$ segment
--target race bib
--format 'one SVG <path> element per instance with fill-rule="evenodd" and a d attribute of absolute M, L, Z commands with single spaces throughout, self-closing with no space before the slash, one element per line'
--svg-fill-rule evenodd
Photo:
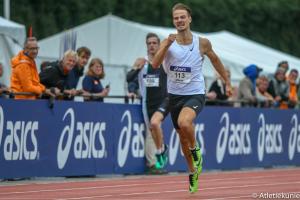
<path fill-rule="evenodd" d="M 170 80 L 174 82 L 183 83 L 189 83 L 191 78 L 191 67 L 182 67 L 174 66 L 170 66 Z"/>
<path fill-rule="evenodd" d="M 143 77 L 143 86 L 146 87 L 159 87 L 159 75 L 157 74 L 144 74 Z"/>

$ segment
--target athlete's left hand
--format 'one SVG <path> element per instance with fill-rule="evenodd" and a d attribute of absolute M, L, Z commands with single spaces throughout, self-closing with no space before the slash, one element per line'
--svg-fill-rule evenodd
<path fill-rule="evenodd" d="M 227 84 L 226 87 L 226 95 L 229 97 L 233 95 L 233 91 L 231 85 L 232 84 Z"/>

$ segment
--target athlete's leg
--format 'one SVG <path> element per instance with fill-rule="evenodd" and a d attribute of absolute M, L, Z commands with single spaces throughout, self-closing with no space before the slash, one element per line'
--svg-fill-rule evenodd
<path fill-rule="evenodd" d="M 180 129 L 184 134 L 189 143 L 189 147 L 192 149 L 197 145 L 195 137 L 194 126 L 193 121 L 196 117 L 196 112 L 192 109 L 188 107 L 184 107 L 181 111 L 178 118 L 178 124 L 180 128 Z"/>
<path fill-rule="evenodd" d="M 161 123 L 164 118 L 164 115 L 160 112 L 156 111 L 153 115 L 151 119 L 151 127 L 152 125 L 151 133 L 156 146 L 156 149 L 159 150 L 163 145 L 163 136 L 161 127 Z"/>
<path fill-rule="evenodd" d="M 146 164 L 147 168 L 149 168 L 156 165 L 155 150 L 155 144 L 150 130 L 146 127 L 145 133 L 146 131 L 145 142 L 145 152 Z"/>
<path fill-rule="evenodd" d="M 189 145 L 190 143 L 188 139 L 187 138 L 186 134 L 181 130 L 175 129 L 176 131 L 179 135 L 181 147 L 183 153 L 186 159 L 187 163 L 189 167 L 189 171 L 192 173 L 196 171 L 196 170 L 193 165 L 193 160 L 191 156 L 190 158 L 190 154 Z"/>

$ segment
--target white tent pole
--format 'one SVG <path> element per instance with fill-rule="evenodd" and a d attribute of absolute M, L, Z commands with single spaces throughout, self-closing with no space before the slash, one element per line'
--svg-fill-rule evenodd
<path fill-rule="evenodd" d="M 3 4 L 4 2 L 4 7 L 3 5 L 4 9 L 4 17 L 9 20 L 10 20 L 10 0 L 4 0 Z"/>
<path fill-rule="evenodd" d="M 107 61 L 110 66 L 111 63 L 111 56 L 110 58 L 111 54 L 110 56 L 111 51 L 110 53 L 111 49 L 111 18 L 112 14 L 110 13 L 108 13 L 108 30 L 107 28 L 108 34 L 108 38 L 107 53 L 107 57 L 108 55 Z"/>

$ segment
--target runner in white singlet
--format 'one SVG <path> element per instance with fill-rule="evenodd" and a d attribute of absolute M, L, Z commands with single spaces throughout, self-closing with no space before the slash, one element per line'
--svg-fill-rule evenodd
<path fill-rule="evenodd" d="M 169 95 L 169 107 L 174 127 L 179 135 L 180 139 L 181 147 L 188 164 L 190 173 L 189 178 L 190 185 L 189 190 L 191 194 L 195 193 L 198 187 L 198 177 L 202 170 L 202 157 L 200 153 L 199 145 L 195 138 L 194 126 L 193 121 L 201 111 L 205 103 L 205 85 L 202 73 L 202 67 L 203 53 L 207 56 L 216 70 L 226 82 L 226 95 L 232 95 L 232 90 L 230 81 L 226 75 L 224 67 L 219 59 L 212 49 L 211 42 L 207 39 L 198 37 L 192 34 L 190 30 L 190 24 L 192 20 L 191 15 L 191 9 L 185 5 L 180 3 L 174 6 L 172 10 L 173 17 L 173 21 L 178 33 L 169 35 L 168 39 L 163 40 L 161 44 L 158 52 L 155 56 L 152 62 L 153 67 L 156 68 L 165 60 L 165 66 L 167 71 L 168 81 L 167 83 Z"/>

